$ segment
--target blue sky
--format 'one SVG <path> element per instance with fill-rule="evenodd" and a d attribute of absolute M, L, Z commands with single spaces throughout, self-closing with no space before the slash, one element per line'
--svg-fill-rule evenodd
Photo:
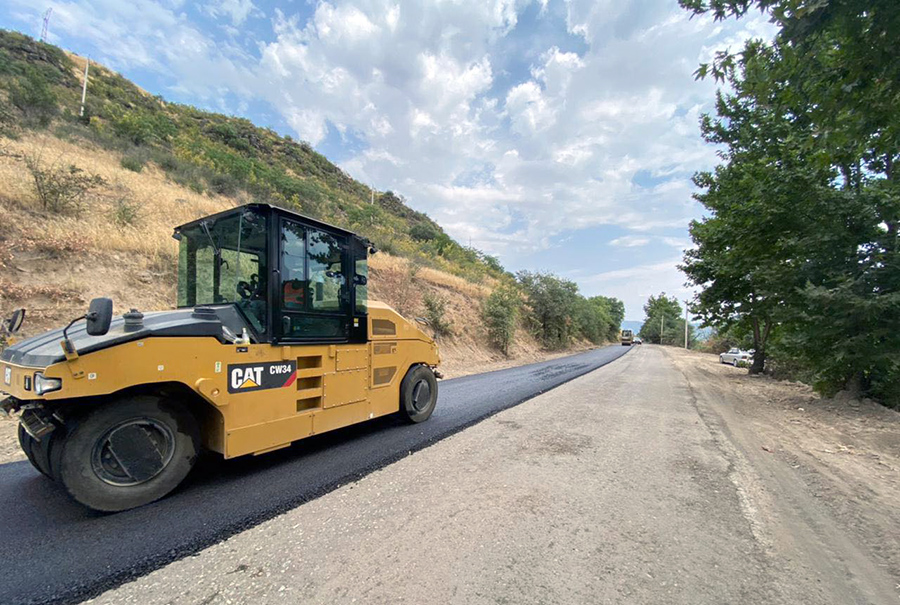
<path fill-rule="evenodd" d="M 697 119 L 711 108 L 715 85 L 693 80 L 696 66 L 724 47 L 738 48 L 747 37 L 769 37 L 773 29 L 760 14 L 728 24 L 690 17 L 672 0 L 444 0 L 428 3 L 416 0 L 275 1 L 249 0 L 73 0 L 63 1 L 7 0 L 0 10 L 0 26 L 38 36 L 43 13 L 52 6 L 49 41 L 115 69 L 150 92 L 172 100 L 240 116 L 308 142 L 355 177 L 378 188 L 402 193 L 412 207 L 427 212 L 459 240 L 499 256 L 508 269 L 548 270 L 578 282 L 585 295 L 606 294 L 626 301 L 626 318 L 640 321 L 646 297 L 664 290 L 683 299 L 692 296 L 676 266 L 689 242 L 687 225 L 702 212 L 692 198 L 691 174 L 715 165 L 715 150 L 700 141 Z"/>

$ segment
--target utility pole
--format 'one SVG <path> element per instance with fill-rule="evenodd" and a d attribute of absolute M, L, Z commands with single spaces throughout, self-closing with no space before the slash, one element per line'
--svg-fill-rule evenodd
<path fill-rule="evenodd" d="M 51 7 L 47 9 L 44 15 L 42 29 L 40 39 L 41 42 L 46 42 L 48 31 L 49 21 L 52 14 L 53 8 Z"/>
<path fill-rule="evenodd" d="M 664 322 L 664 315 L 661 316 L 660 338 L 660 345 L 664 344 L 663 343 Z"/>
<path fill-rule="evenodd" d="M 370 186 L 370 191 L 371 195 L 370 200 L 370 204 L 374 205 L 374 188 Z"/>
<path fill-rule="evenodd" d="M 83 117 L 85 108 L 86 94 L 88 84 L 88 80 L 90 60 L 89 57 L 86 60 L 84 76 L 83 88 L 81 102 L 80 113 L 80 117 Z"/>
<path fill-rule="evenodd" d="M 685 328 L 684 343 L 684 347 L 687 351 L 688 347 L 689 349 L 688 344 L 688 302 L 689 301 L 685 300 Z"/>

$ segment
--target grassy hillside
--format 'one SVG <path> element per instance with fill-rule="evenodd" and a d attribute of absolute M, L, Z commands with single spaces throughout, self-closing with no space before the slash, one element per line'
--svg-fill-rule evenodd
<path fill-rule="evenodd" d="M 101 66 L 92 65 L 86 114 L 78 116 L 84 59 L 16 33 L 0 31 L 0 315 L 22 305 L 29 310 L 24 335 L 36 334 L 79 315 L 92 297 L 111 296 L 118 312 L 134 307 L 145 310 L 170 308 L 175 300 L 176 245 L 171 236 L 173 226 L 250 201 L 266 201 L 351 229 L 373 240 L 381 252 L 372 258 L 370 292 L 408 317 L 427 316 L 440 339 L 448 370 L 457 374 L 485 368 L 485 364 L 511 359 L 522 361 L 538 359 L 546 349 L 562 351 L 615 338 L 624 310 L 621 302 L 605 297 L 584 298 L 574 283 L 548 274 L 524 272 L 512 277 L 491 257 L 456 243 L 430 218 L 407 207 L 397 194 L 379 192 L 373 205 L 369 190 L 305 145 L 243 120 L 162 101 Z"/>
<path fill-rule="evenodd" d="M 29 127 L 49 126 L 54 135 L 78 144 L 88 144 L 122 154 L 121 167 L 138 172 L 150 165 L 162 171 L 171 180 L 197 193 L 268 202 L 365 234 L 382 250 L 477 281 L 503 272 L 496 260 L 455 242 L 431 218 L 406 206 L 398 194 L 377 191 L 373 205 L 369 188 L 346 174 L 307 144 L 254 125 L 248 120 L 200 110 L 191 106 L 169 103 L 144 91 L 121 76 L 95 63 L 91 66 L 85 115 L 79 114 L 85 60 L 18 33 L 0 30 L 0 93 L 9 101 L 0 112 L 0 124 L 9 131 L 17 125 Z"/>

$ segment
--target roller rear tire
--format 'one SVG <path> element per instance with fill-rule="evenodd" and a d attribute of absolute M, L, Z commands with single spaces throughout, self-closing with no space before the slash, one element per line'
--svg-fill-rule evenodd
<path fill-rule="evenodd" d="M 92 509 L 105 512 L 116 512 L 141 506 L 164 497 L 177 487 L 189 473 L 196 460 L 200 443 L 199 427 L 194 415 L 175 403 L 152 396 L 136 396 L 111 402 L 93 409 L 84 415 L 66 423 L 67 432 L 61 442 L 54 444 L 52 465 L 54 476 L 75 500 Z"/>
<path fill-rule="evenodd" d="M 401 384 L 400 391 L 400 414 L 411 423 L 425 422 L 431 416 L 436 406 L 438 391 L 437 381 L 433 372 L 428 366 L 416 365 L 409 369 Z"/>

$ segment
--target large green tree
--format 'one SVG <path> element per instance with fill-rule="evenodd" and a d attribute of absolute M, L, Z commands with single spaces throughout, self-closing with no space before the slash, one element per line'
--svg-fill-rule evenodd
<path fill-rule="evenodd" d="M 765 352 L 766 334 L 778 329 L 783 354 L 805 365 L 819 388 L 827 393 L 845 385 L 889 399 L 900 381 L 897 359 L 900 352 L 900 320 L 897 309 L 900 274 L 898 227 L 900 220 L 900 180 L 896 168 L 900 146 L 900 62 L 900 4 L 894 0 L 681 0 L 682 6 L 698 14 L 709 13 L 718 19 L 739 18 L 754 8 L 765 11 L 779 30 L 773 41 L 750 40 L 739 53 L 721 52 L 712 63 L 700 66 L 698 77 L 709 75 L 729 84 L 730 92 L 720 96 L 715 119 L 704 120 L 704 134 L 710 142 L 724 145 L 723 164 L 712 173 L 697 176 L 701 199 L 711 216 L 691 227 L 697 249 L 685 256 L 685 268 L 693 282 L 704 286 L 697 309 L 709 324 L 750 323 Z M 761 370 L 763 353 L 752 370 Z"/>
<path fill-rule="evenodd" d="M 589 303 L 598 309 L 599 316 L 605 319 L 607 324 L 603 336 L 608 340 L 617 340 L 620 327 L 624 319 L 625 313 L 625 307 L 622 301 L 613 297 L 599 296 L 595 296 L 588 299 Z"/>
<path fill-rule="evenodd" d="M 683 310 L 676 297 L 669 297 L 663 292 L 656 296 L 650 296 L 644 306 L 645 320 L 639 331 L 638 335 L 649 343 L 675 345 L 684 346 L 685 321 L 683 315 Z M 689 325 L 689 343 L 693 338 L 693 327 Z"/>

